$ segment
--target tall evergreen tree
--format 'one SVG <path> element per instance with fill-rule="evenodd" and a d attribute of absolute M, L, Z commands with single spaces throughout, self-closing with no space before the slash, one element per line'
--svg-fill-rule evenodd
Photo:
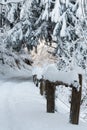
<path fill-rule="evenodd" d="M 78 11 L 82 12 L 81 7 L 81 3 L 78 1 L 73 1 L 75 0 L 70 1 L 66 1 L 60 0 L 62 1 L 56 1 L 55 7 L 53 11 L 54 11 L 55 11 L 56 6 L 58 7 L 59 7 L 59 14 L 56 14 L 59 16 L 58 19 L 55 19 L 55 15 L 54 17 L 55 23 L 56 21 L 56 27 L 55 25 L 53 36 L 56 37 L 56 42 L 57 40 L 58 46 L 56 52 L 59 58 L 58 59 L 58 68 L 61 69 L 65 70 L 74 69 L 76 65 L 84 69 L 86 69 L 86 65 L 87 61 L 86 57 L 87 53 L 87 49 L 85 48 L 86 44 L 82 39 L 85 39 L 86 35 L 84 37 L 84 32 L 86 33 L 86 25 L 84 19 L 80 20 L 79 17 Z M 54 13 L 55 12 L 53 12 L 52 16 Z M 53 20 L 53 16 L 52 17 Z M 82 29 L 83 31 L 81 31 Z M 85 56 L 85 60 L 84 58 Z M 58 4 L 58 6 L 57 5 Z"/>

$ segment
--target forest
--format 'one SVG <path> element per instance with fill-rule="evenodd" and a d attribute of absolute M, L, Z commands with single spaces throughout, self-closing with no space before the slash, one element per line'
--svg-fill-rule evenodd
<path fill-rule="evenodd" d="M 37 74 L 38 78 L 36 79 L 40 80 L 41 76 L 53 82 L 58 80 L 66 82 L 70 85 L 71 81 L 75 76 L 77 80 L 77 74 L 82 74 L 82 89 L 81 106 L 81 110 L 84 111 L 82 115 L 84 120 L 87 121 L 87 0 L 0 0 L 0 79 L 1 85 L 3 80 L 9 80 L 13 82 L 16 80 L 16 82 L 23 81 L 27 80 L 28 76 L 30 79 L 29 83 L 32 87 L 31 81 L 31 77 Z M 65 94 L 64 86 L 63 82 L 57 90 L 60 99 L 61 97 L 63 102 L 69 104 L 68 100 L 70 97 L 70 88 L 67 89 Z M 79 89 L 78 84 L 71 83 L 78 89 Z M 17 130 L 18 126 L 14 129 L 11 129 L 12 130 Z M 1 126 L 2 130 L 5 130 L 5 129 Z M 29 129 L 27 126 L 25 130 Z M 5 89 L 7 93 L 7 88 L 5 88 Z M 66 100 L 64 96 L 67 96 Z M 27 84 L 24 85 L 27 86 Z M 2 91 L 2 86 L 1 89 Z"/>

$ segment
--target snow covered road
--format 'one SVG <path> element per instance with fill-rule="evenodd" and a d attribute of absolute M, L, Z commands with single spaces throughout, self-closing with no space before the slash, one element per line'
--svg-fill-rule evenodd
<path fill-rule="evenodd" d="M 63 107 L 61 103 L 60 102 L 58 108 L 61 109 L 61 114 L 59 111 L 54 114 L 52 114 L 46 113 L 46 102 L 45 98 L 40 96 L 39 91 L 40 90 L 36 87 L 34 85 L 31 80 L 31 78 L 29 82 L 26 77 L 24 80 L 20 78 L 16 80 L 16 76 L 13 80 L 13 77 L 10 82 L 10 78 L 9 80 L 1 80 L 0 83 L 0 130 L 59 130 L 57 129 L 63 130 L 67 129 L 68 130 L 78 130 L 82 129 L 86 130 L 87 128 L 87 124 L 84 123 L 80 121 L 80 123 L 77 127 L 77 125 L 71 125 L 69 122 L 69 115 L 66 113 L 62 112 Z"/>
<path fill-rule="evenodd" d="M 39 92 L 37 88 L 32 84 L 34 83 L 28 82 L 20 82 L 20 80 L 16 80 L 18 81 L 14 83 L 15 82 L 0 82 L 1 86 L 0 84 L 0 130 L 26 130 L 30 128 L 30 126 L 32 130 L 34 126 L 33 123 L 35 123 L 35 121 L 33 122 L 32 120 L 36 120 L 36 122 L 39 115 L 40 117 L 40 113 L 38 116 L 39 111 L 41 114 L 42 108 L 43 105 L 44 107 L 44 100 L 40 100 L 43 98 L 39 95 Z"/>

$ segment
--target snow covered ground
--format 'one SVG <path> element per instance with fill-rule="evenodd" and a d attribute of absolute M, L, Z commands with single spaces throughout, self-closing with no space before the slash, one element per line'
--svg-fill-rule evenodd
<path fill-rule="evenodd" d="M 12 77 L 10 75 L 10 77 L 3 79 L 5 78 L 0 78 L 0 130 L 59 130 L 57 129 L 64 130 L 82 130 L 82 129 L 86 130 L 87 128 L 87 123 L 80 119 L 79 125 L 73 125 L 69 123 L 69 108 L 62 102 L 58 99 L 56 100 L 57 112 L 51 114 L 47 113 L 46 112 L 46 99 L 39 94 L 39 88 L 38 88 L 34 85 L 32 81 L 32 77 L 30 77 L 27 75 L 23 75 L 23 76 L 16 77 L 18 76 Z"/>

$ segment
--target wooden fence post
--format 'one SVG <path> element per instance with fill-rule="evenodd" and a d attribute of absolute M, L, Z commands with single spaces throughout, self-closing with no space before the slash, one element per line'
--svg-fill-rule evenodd
<path fill-rule="evenodd" d="M 82 85 L 82 75 L 81 74 L 77 75 L 79 76 L 79 86 L 80 84 L 79 92 L 73 85 L 72 88 L 72 93 L 71 102 L 70 115 L 70 122 L 73 124 L 78 124 L 79 123 L 79 119 L 80 105 L 81 99 Z"/>
<path fill-rule="evenodd" d="M 43 95 L 44 95 L 45 91 L 45 81 L 42 77 L 42 79 L 40 79 L 40 94 Z"/>
<path fill-rule="evenodd" d="M 55 88 L 54 84 L 48 81 L 46 81 L 46 92 L 47 106 L 47 112 L 52 113 L 56 112 L 55 111 Z"/>

